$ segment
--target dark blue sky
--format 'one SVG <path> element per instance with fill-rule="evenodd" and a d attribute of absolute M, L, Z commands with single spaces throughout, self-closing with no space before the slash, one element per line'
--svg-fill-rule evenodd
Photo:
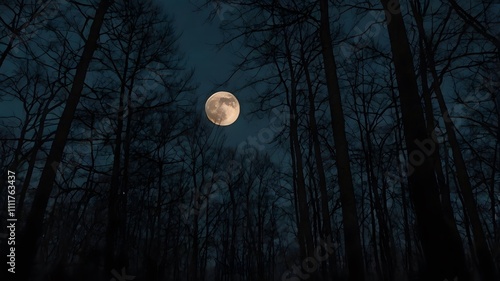
<path fill-rule="evenodd" d="M 188 66 L 195 68 L 195 83 L 200 83 L 197 93 L 200 97 L 200 112 L 202 112 L 204 103 L 213 92 L 221 90 L 231 92 L 238 98 L 241 108 L 240 116 L 235 123 L 227 127 L 217 127 L 215 133 L 225 133 L 228 138 L 228 145 L 237 146 L 249 137 L 256 136 L 260 130 L 269 126 L 269 119 L 260 119 L 249 114 L 253 108 L 252 99 L 252 90 L 246 90 L 240 91 L 234 90 L 240 87 L 246 78 L 244 73 L 235 76 L 229 83 L 227 87 L 220 88 L 216 86 L 225 81 L 231 76 L 233 65 L 238 60 L 233 52 L 241 47 L 236 44 L 219 50 L 215 45 L 221 42 L 223 35 L 220 25 L 229 15 L 223 11 L 238 8 L 223 4 L 217 6 L 215 1 L 201 9 L 199 7 L 204 1 L 173 0 L 175 1 L 165 1 L 166 12 L 174 17 L 176 31 L 182 34 L 179 43 L 180 49 L 185 55 Z M 207 20 L 211 12 L 216 12 L 219 8 L 219 12 L 211 22 Z M 266 150 L 271 147 L 267 144 Z M 207 117 L 203 114 L 203 119 Z"/>
<path fill-rule="evenodd" d="M 260 118 L 249 113 L 254 109 L 253 102 L 255 98 L 253 91 L 248 89 L 240 91 L 236 90 L 244 84 L 248 74 L 240 73 L 234 76 L 226 87 L 216 87 L 231 76 L 234 63 L 238 62 L 234 50 L 240 50 L 241 46 L 237 44 L 218 50 L 216 44 L 221 42 L 223 35 L 220 25 L 230 15 L 224 12 L 238 7 L 222 3 L 217 6 L 217 0 L 200 9 L 205 0 L 157 0 L 164 5 L 166 13 L 174 18 L 174 23 L 177 33 L 181 35 L 178 43 L 179 49 L 185 56 L 187 67 L 195 69 L 195 74 L 193 82 L 199 85 L 196 93 L 199 97 L 198 113 L 208 122 L 204 110 L 204 104 L 207 98 L 216 91 L 229 91 L 237 97 L 240 103 L 241 111 L 238 120 L 232 125 L 225 127 L 214 126 L 214 134 L 225 134 L 227 138 L 227 144 L 236 147 L 251 137 L 258 137 L 259 131 L 268 129 L 270 125 L 269 117 Z M 19 104 L 4 101 L 0 107 L 0 116 L 17 116 L 22 110 Z M 271 144 L 260 143 L 260 148 L 265 148 L 266 152 L 275 151 Z M 217 8 L 219 12 L 212 21 L 208 20 L 210 13 L 217 12 Z M 4 69 L 10 69 L 7 61 Z"/>

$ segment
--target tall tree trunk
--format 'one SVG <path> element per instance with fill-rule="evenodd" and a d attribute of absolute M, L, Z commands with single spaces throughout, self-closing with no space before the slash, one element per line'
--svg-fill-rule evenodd
<path fill-rule="evenodd" d="M 125 73 L 122 81 L 119 98 L 119 106 L 117 116 L 117 124 L 113 156 L 113 162 L 110 188 L 108 198 L 108 221 L 105 238 L 106 248 L 105 258 L 106 264 L 105 269 L 108 273 L 113 269 L 118 269 L 125 266 L 120 259 L 118 252 L 122 252 L 119 246 L 125 234 L 121 231 L 122 225 L 121 221 L 122 203 L 124 195 L 121 189 L 122 183 L 122 168 L 121 170 L 122 152 L 123 141 L 122 139 L 124 123 L 125 83 Z M 127 69 L 128 59 L 125 59 L 125 69 Z"/>
<path fill-rule="evenodd" d="M 329 9 L 329 0 L 320 0 L 321 19 L 320 26 L 320 36 L 327 86 L 329 97 L 330 112 L 332 120 L 331 122 L 336 150 L 336 158 L 341 201 L 344 226 L 344 236 L 346 248 L 347 263 L 349 270 L 349 280 L 353 281 L 365 279 L 365 273 L 361 243 L 360 232 L 350 165 L 347 140 L 345 130 L 345 122 L 341 99 L 339 83 L 336 70 L 336 65 L 330 32 Z"/>
<path fill-rule="evenodd" d="M 30 275 L 37 250 L 37 242 L 43 231 L 43 224 L 45 212 L 56 176 L 57 167 L 60 163 L 77 106 L 78 105 L 89 65 L 97 46 L 97 42 L 100 35 L 100 30 L 103 23 L 105 14 L 112 3 L 110 0 L 102 0 L 97 9 L 83 51 L 82 55 L 77 66 L 73 82 L 66 105 L 64 109 L 57 127 L 55 136 L 46 162 L 42 172 L 37 190 L 30 212 L 27 217 L 26 222 L 26 226 L 21 234 L 18 245 L 22 245 L 19 250 L 19 273 L 20 280 L 29 280 Z"/>
<path fill-rule="evenodd" d="M 498 279 L 496 267 L 489 248 L 486 239 L 478 212 L 467 170 L 458 142 L 453 121 L 449 118 L 448 111 L 440 85 L 441 82 L 436 69 L 431 43 L 427 41 L 421 13 L 419 9 L 419 1 L 416 1 L 417 5 L 413 5 L 413 10 L 417 24 L 421 42 L 422 53 L 421 55 L 427 64 L 420 66 L 426 68 L 428 65 L 433 79 L 432 88 L 435 92 L 439 107 L 444 118 L 447 135 L 452 151 L 458 183 L 463 200 L 467 218 L 469 219 L 472 226 L 472 230 L 474 238 L 474 244 L 479 265 L 480 273 L 484 280 L 494 280 Z M 451 212 L 451 205 L 446 207 L 447 213 Z M 449 1 L 456 3 L 455 1 Z"/>
<path fill-rule="evenodd" d="M 425 35 L 420 5 L 420 1 L 416 0 L 414 3 L 410 2 L 412 10 L 416 23 L 419 34 L 419 63 L 422 86 L 421 84 L 423 98 L 425 106 L 425 112 L 428 135 L 435 139 L 434 143 L 435 147 L 430 156 L 436 175 L 440 193 L 441 202 L 444 214 L 452 224 L 454 233 L 458 231 L 451 202 L 451 192 L 448 181 L 445 177 L 442 164 L 441 158 L 439 153 L 440 145 L 435 134 L 436 123 L 435 124 L 431 90 L 428 79 L 428 61 L 425 44 Z M 450 14 L 446 15 L 449 17 Z"/>
<path fill-rule="evenodd" d="M 464 205 L 468 217 L 471 223 L 476 253 L 479 264 L 480 273 L 484 280 L 498 280 L 499 276 L 487 242 L 473 193 L 467 170 L 455 131 L 455 127 L 453 121 L 448 114 L 449 113 L 443 96 L 434 63 L 433 58 L 429 55 L 430 68 L 434 79 L 433 86 L 442 115 L 443 113 L 448 138 L 451 148 L 456 170 L 456 175 L 461 193 L 463 197 Z"/>
<path fill-rule="evenodd" d="M 309 108 L 309 119 L 310 131 L 314 148 L 314 154 L 319 180 L 319 185 L 321 196 L 321 210 L 322 224 L 321 235 L 323 239 L 333 239 L 332 234 L 332 228 L 331 224 L 330 213 L 325 171 L 321 150 L 315 111 L 315 99 L 313 93 L 313 86 L 309 70 L 309 65 L 304 55 L 304 50 L 301 50 L 301 59 L 304 67 L 304 71 L 308 90 Z M 331 253 L 328 258 L 329 268 L 326 268 L 325 273 L 328 276 L 335 276 L 336 272 L 336 267 L 335 254 Z"/>
<path fill-rule="evenodd" d="M 376 177 L 373 162 L 373 150 L 371 142 L 370 134 L 371 133 L 367 132 L 367 151 L 368 149 L 366 160 L 368 164 L 367 170 L 368 174 L 370 189 L 372 189 L 374 202 L 374 208 L 372 208 L 376 215 L 379 228 L 380 254 L 380 258 L 382 261 L 382 266 L 383 280 L 393 280 L 393 261 L 391 255 L 391 239 L 388 227 L 386 218 L 380 197 L 379 192 L 378 182 L 378 178 Z"/>
<path fill-rule="evenodd" d="M 395 133 L 395 142 L 397 145 L 396 163 L 397 167 L 397 173 L 396 177 L 401 180 L 397 181 L 400 185 L 401 191 L 402 204 L 403 212 L 403 222 L 405 245 L 405 251 L 404 256 L 407 269 L 409 276 L 413 276 L 414 271 L 413 264 L 413 245 L 411 232 L 410 227 L 410 216 L 408 211 L 411 206 L 407 201 L 406 186 L 403 179 L 404 177 L 403 172 L 401 168 L 402 164 L 399 157 L 399 152 L 403 150 L 403 138 L 401 130 L 397 129 Z M 394 114 L 396 121 L 396 127 L 400 128 L 401 122 L 400 114 L 395 91 L 393 74 L 391 69 L 390 73 L 391 89 L 391 98 L 394 104 Z"/>
<path fill-rule="evenodd" d="M 0 68 L 1 68 L 8 55 L 13 48 L 14 40 L 15 40 L 15 36 L 11 36 L 11 39 L 10 37 L 9 42 L 6 48 L 2 53 L 0 56 Z"/>
<path fill-rule="evenodd" d="M 419 41 L 419 62 L 421 81 L 422 94 L 425 106 L 425 113 L 428 135 L 432 136 L 435 132 L 436 127 L 430 88 L 428 83 L 427 58 L 425 51 L 422 35 Z M 449 216 L 449 219 L 455 221 L 451 204 L 450 193 L 450 188 L 445 178 L 439 152 L 439 144 L 436 140 L 435 144 L 435 148 L 431 155 L 432 160 L 435 170 L 438 184 L 440 189 L 441 201 L 445 215 Z M 421 18 L 419 13 L 417 10 L 420 3 L 416 0 L 416 5 L 412 5 L 413 14 L 417 23 L 417 28 L 420 34 L 421 22 Z"/>
<path fill-rule="evenodd" d="M 406 147 L 409 156 L 408 177 L 410 196 L 414 206 L 417 219 L 417 228 L 428 267 L 423 272 L 423 280 L 432 280 L 441 281 L 446 278 L 452 280 L 457 277 L 461 280 L 470 280 L 466 271 L 465 256 L 460 236 L 454 229 L 450 220 L 444 215 L 439 198 L 438 187 L 431 161 L 431 159 L 423 154 L 419 145 L 434 141 L 428 135 L 414 71 L 413 58 L 407 36 L 406 30 L 398 0 L 381 0 L 384 9 L 392 14 L 387 18 L 388 29 L 399 92 Z"/>
<path fill-rule="evenodd" d="M 307 195 L 304 172 L 304 167 L 301 148 L 299 141 L 298 128 L 297 94 L 297 85 L 296 74 L 292 58 L 292 52 L 290 48 L 290 40 L 289 35 L 285 33 L 284 36 L 285 43 L 287 64 L 290 72 L 290 109 L 290 137 L 292 144 L 292 154 L 294 155 L 296 168 L 296 177 L 293 178 L 297 188 L 296 199 L 298 204 L 299 218 L 298 232 L 299 234 L 299 241 L 303 241 L 302 259 L 314 255 L 314 250 L 309 211 L 309 208 L 307 200 Z"/>
<path fill-rule="evenodd" d="M 313 255 L 313 244 L 311 230 L 311 225 L 309 213 L 309 207 L 307 203 L 307 196 L 304 173 L 304 167 L 299 139 L 297 130 L 298 130 L 297 118 L 294 118 L 290 126 L 291 136 L 293 139 L 293 153 L 295 154 L 296 168 L 297 172 L 295 180 L 297 184 L 297 198 L 299 210 L 299 227 L 304 239 L 306 252 L 302 259 Z M 297 115 L 296 106 L 296 90 L 292 89 L 291 107 L 296 117 Z"/>
<path fill-rule="evenodd" d="M 47 102 L 46 106 L 42 112 L 39 123 L 40 123 L 36 137 L 36 139 L 32 149 L 30 153 L 31 154 L 30 158 L 28 162 L 28 167 L 21 190 L 18 203 L 18 207 L 17 212 L 19 216 L 22 216 L 23 212 L 26 194 L 28 190 L 35 167 L 37 156 L 43 142 L 43 133 L 45 129 L 45 121 L 47 116 L 49 112 L 48 108 L 51 102 Z"/>

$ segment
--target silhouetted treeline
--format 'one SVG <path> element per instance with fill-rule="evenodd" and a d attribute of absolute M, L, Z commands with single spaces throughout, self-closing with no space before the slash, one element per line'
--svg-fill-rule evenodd
<path fill-rule="evenodd" d="M 500 128 L 498 4 L 488 1 L 383 0 L 379 1 L 278 0 L 268 1 L 192 1 L 198 8 L 211 12 L 209 20 L 220 25 L 225 37 L 220 47 L 235 51 L 238 60 L 234 70 L 246 78 L 234 92 L 253 93 L 252 115 L 265 116 L 269 122 L 239 145 L 227 145 L 224 130 L 209 123 L 199 105 L 207 94 L 200 91 L 178 43 L 182 30 L 176 29 L 175 18 L 190 15 L 171 15 L 162 1 L 117 0 L 69 1 L 0 1 L 0 109 L 1 218 L 8 222 L 8 171 L 16 172 L 15 212 L 16 216 L 15 275 L 3 269 L 6 280 L 262 280 L 423 280 L 500 280 Z M 12 252 L 5 237 L 0 236 L 3 258 Z"/>

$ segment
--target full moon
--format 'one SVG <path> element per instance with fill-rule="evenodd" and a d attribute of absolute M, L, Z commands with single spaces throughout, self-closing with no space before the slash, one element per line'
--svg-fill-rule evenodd
<path fill-rule="evenodd" d="M 228 92 L 223 91 L 219 91 L 210 96 L 206 102 L 205 107 L 206 114 L 209 120 L 215 124 L 221 126 L 228 126 L 234 123 L 237 119 L 239 115 L 240 111 L 240 106 L 238 101 L 234 95 Z"/>

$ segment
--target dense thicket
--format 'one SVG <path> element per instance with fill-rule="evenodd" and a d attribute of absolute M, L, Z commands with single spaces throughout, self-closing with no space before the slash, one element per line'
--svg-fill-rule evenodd
<path fill-rule="evenodd" d="M 185 67 L 186 59 L 177 47 L 181 31 L 159 1 L 118 0 L 62 1 L 0 1 L 0 97 L 2 112 L 0 122 L 1 218 L 7 218 L 7 170 L 16 171 L 17 256 L 16 277 L 20 280 L 114 280 L 178 280 L 474 280 L 487 281 L 499 279 L 500 241 L 500 130 L 498 4 L 488 1 L 379 0 L 375 1 L 280 0 L 252 1 L 194 1 L 200 8 L 212 11 L 211 20 L 220 24 L 225 36 L 220 47 L 238 51 L 234 72 L 241 72 L 240 90 L 253 94 L 255 116 L 268 116 L 266 124 L 239 146 L 227 145 L 224 135 L 204 118 L 197 98 L 207 95 L 196 90 L 193 72 Z M 9 250 L 2 235 L 2 257 Z"/>

